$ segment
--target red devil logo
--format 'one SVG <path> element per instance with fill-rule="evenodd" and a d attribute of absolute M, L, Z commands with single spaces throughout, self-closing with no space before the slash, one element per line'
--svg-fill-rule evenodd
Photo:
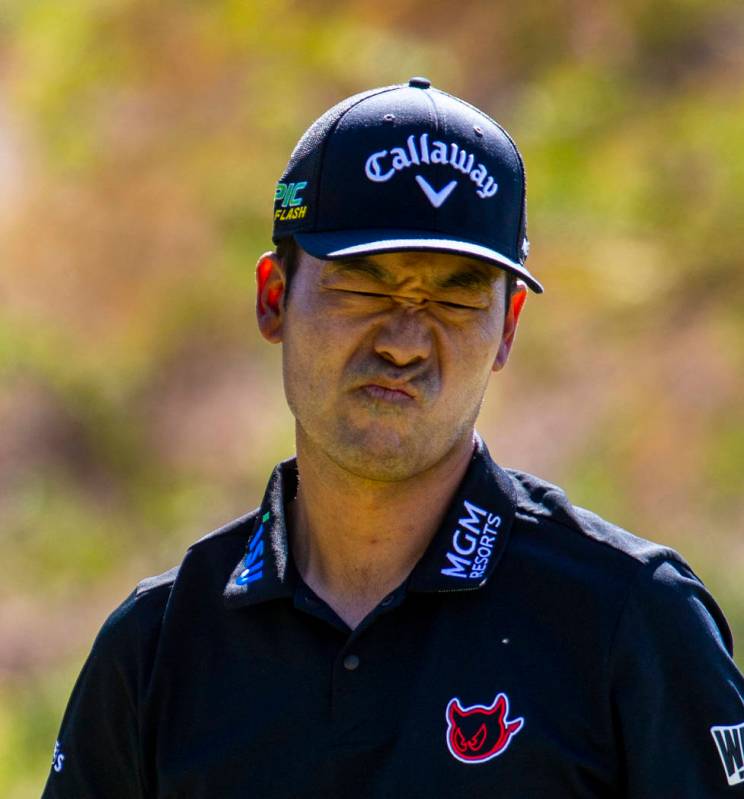
<path fill-rule="evenodd" d="M 524 718 L 508 720 L 509 702 L 507 695 L 500 692 L 490 706 L 479 705 L 463 708 L 458 698 L 451 699 L 446 708 L 447 732 L 447 743 L 450 753 L 457 759 L 465 763 L 485 762 L 499 755 L 506 750 L 512 738 L 523 727 Z"/>

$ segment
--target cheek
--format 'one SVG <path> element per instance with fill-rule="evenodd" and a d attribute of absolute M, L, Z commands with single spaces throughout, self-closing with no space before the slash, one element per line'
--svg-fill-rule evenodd
<path fill-rule="evenodd" d="M 287 310 L 287 338 L 296 353 L 301 353 L 310 361 L 326 360 L 330 362 L 338 362 L 362 345 L 369 331 L 370 319 L 358 312 L 353 313 L 335 298 L 331 296 L 317 295 L 304 298 L 296 303 L 290 293 L 290 304 Z"/>
<path fill-rule="evenodd" d="M 337 385 L 349 356 L 349 350 L 352 337 L 349 331 L 339 325 L 337 320 L 320 310 L 305 308 L 289 312 L 285 326 L 282 351 L 285 385 L 289 396 L 290 390 L 296 402 L 307 402 L 312 395 L 316 401 L 332 393 L 333 387 Z"/>
<path fill-rule="evenodd" d="M 449 353 L 450 369 L 457 374 L 459 379 L 470 385 L 483 383 L 489 376 L 501 342 L 500 328 L 494 320 L 486 319 L 482 323 L 469 329 L 464 335 L 455 337 L 450 342 Z"/>

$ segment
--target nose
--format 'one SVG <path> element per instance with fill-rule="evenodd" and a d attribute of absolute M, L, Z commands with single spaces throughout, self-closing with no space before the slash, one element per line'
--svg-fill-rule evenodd
<path fill-rule="evenodd" d="M 432 341 L 432 335 L 426 321 L 426 314 L 419 313 L 420 309 L 416 307 L 408 306 L 396 309 L 386 316 L 385 320 L 376 331 L 374 342 L 375 352 L 388 362 L 400 367 L 411 365 L 427 359 L 431 355 Z"/>

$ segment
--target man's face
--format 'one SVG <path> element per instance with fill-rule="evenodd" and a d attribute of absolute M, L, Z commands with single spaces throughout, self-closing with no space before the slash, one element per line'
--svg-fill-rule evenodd
<path fill-rule="evenodd" d="M 409 478 L 431 467 L 466 439 L 470 439 L 491 371 L 502 367 L 508 354 L 521 302 L 505 307 L 505 274 L 500 270 L 475 260 L 455 255 L 421 252 L 399 252 L 335 261 L 321 261 L 301 250 L 287 303 L 279 303 L 279 325 L 273 339 L 283 342 L 283 373 L 286 396 L 303 440 L 352 474 L 387 482 Z M 524 300 L 524 288 L 515 293 Z"/>

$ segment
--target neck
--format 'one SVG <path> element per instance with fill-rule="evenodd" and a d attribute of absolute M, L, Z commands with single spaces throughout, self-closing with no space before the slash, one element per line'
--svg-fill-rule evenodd
<path fill-rule="evenodd" d="M 423 472 L 401 481 L 381 482 L 354 475 L 332 461 L 309 442 L 298 425 L 297 434 L 297 454 L 300 479 L 297 497 L 288 509 L 293 555 L 299 571 L 306 583 L 353 628 L 389 593 L 402 583 L 421 557 L 436 531 L 467 469 L 474 447 L 473 433 L 458 443 L 436 464 Z"/>

